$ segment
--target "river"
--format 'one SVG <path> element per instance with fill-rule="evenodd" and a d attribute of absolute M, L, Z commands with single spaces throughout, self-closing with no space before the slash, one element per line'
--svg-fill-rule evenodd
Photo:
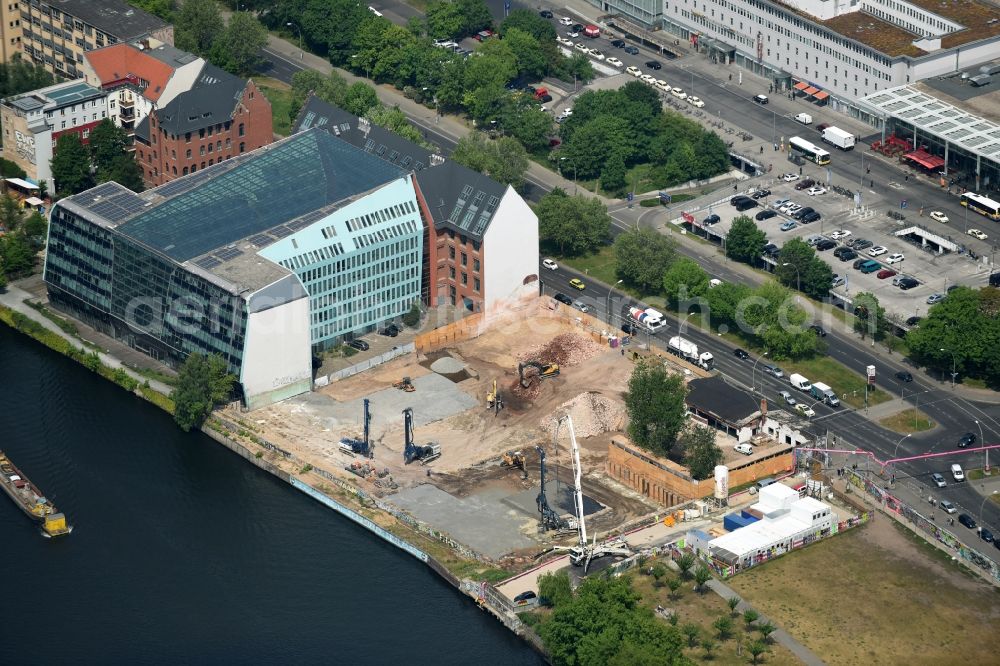
<path fill-rule="evenodd" d="M 543 664 L 530 648 L 419 562 L 236 456 L 200 433 L 182 433 L 164 413 L 0 323 L 0 447 L 64 511 L 75 528 L 71 536 L 50 540 L 0 492 L 0 664 L 103 663 Z"/>

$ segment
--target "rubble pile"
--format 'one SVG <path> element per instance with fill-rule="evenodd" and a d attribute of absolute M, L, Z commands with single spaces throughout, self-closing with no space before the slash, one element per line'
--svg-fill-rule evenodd
<path fill-rule="evenodd" d="M 571 366 L 576 365 L 607 350 L 606 347 L 591 340 L 571 333 L 563 333 L 553 338 L 543 345 L 530 349 L 520 356 L 520 361 L 538 361 L 544 363 L 555 363 L 561 366 Z"/>
<path fill-rule="evenodd" d="M 627 414 L 625 406 L 622 402 L 611 399 L 598 393 L 589 392 L 581 394 L 559 406 L 553 415 L 548 416 L 540 421 L 540 425 L 552 432 L 554 431 L 556 419 L 560 416 L 568 413 L 572 419 L 575 433 L 578 438 L 592 437 L 603 433 L 623 430 L 626 424 Z"/>

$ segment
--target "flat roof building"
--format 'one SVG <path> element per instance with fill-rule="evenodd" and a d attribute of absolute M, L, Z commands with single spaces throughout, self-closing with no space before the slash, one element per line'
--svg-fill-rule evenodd
<path fill-rule="evenodd" d="M 761 426 L 761 404 L 752 396 L 743 390 L 729 385 L 720 375 L 694 379 L 688 383 L 686 403 L 690 413 L 710 426 L 723 431 L 736 438 L 739 443 L 749 441 Z"/>

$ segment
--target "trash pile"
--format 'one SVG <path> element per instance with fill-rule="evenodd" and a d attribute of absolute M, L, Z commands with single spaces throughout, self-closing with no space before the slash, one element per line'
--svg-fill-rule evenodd
<path fill-rule="evenodd" d="M 563 333 L 553 338 L 543 345 L 530 349 L 520 356 L 521 361 L 535 360 L 545 363 L 555 363 L 561 366 L 571 366 L 576 365 L 607 350 L 606 347 L 590 339 L 582 337 L 572 333 Z"/>
<path fill-rule="evenodd" d="M 556 417 L 568 413 L 572 419 L 575 433 L 578 438 L 592 437 L 607 432 L 619 431 L 624 429 L 627 421 L 627 414 L 625 406 L 622 402 L 611 399 L 598 393 L 590 392 L 581 394 L 559 406 L 555 412 Z M 553 432 L 555 426 L 555 417 L 551 415 L 539 421 L 541 425 Z"/>
<path fill-rule="evenodd" d="M 397 489 L 399 485 L 394 482 L 387 467 L 379 470 L 369 463 L 355 461 L 345 466 L 345 470 L 357 475 L 362 478 L 373 482 L 376 487 L 387 489 Z"/>

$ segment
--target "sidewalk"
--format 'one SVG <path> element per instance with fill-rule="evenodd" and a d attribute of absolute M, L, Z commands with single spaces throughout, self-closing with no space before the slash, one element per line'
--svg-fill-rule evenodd
<path fill-rule="evenodd" d="M 80 340 L 65 332 L 53 322 L 34 309 L 25 304 L 24 300 L 30 298 L 31 294 L 14 285 L 8 285 L 5 291 L 0 292 L 0 304 L 26 316 L 78 347 L 84 346 Z M 151 388 L 165 395 L 169 395 L 172 389 L 167 385 L 157 380 L 148 378 L 132 370 L 126 366 L 117 358 L 103 352 L 97 352 L 99 358 L 104 365 L 113 369 L 122 369 L 131 377 L 141 384 L 148 381 Z"/>

